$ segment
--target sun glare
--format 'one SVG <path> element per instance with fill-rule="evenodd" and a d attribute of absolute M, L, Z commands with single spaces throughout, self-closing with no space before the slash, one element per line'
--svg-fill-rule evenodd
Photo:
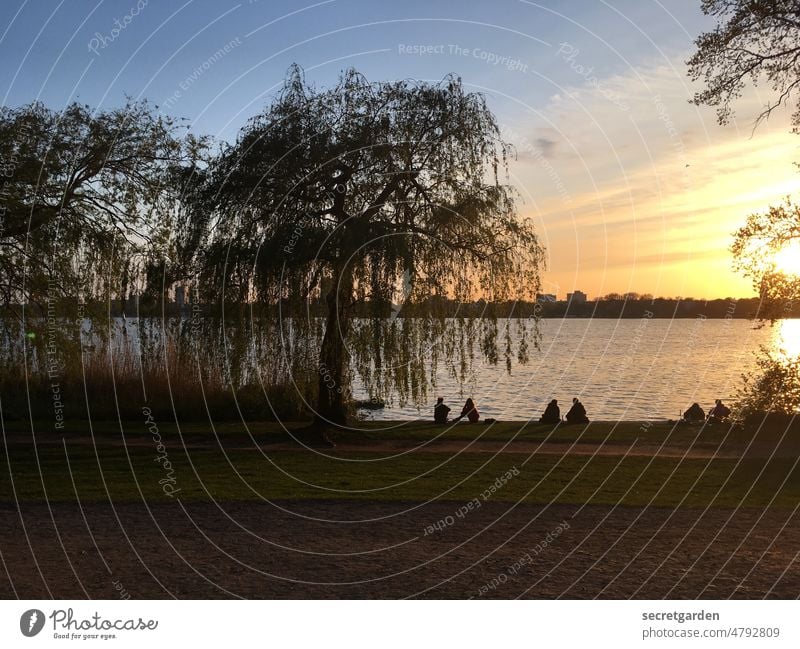
<path fill-rule="evenodd" d="M 795 275 L 800 276 L 800 241 L 794 239 L 773 256 L 773 262 L 777 270 L 787 275 Z"/>
<path fill-rule="evenodd" d="M 781 356 L 788 360 L 800 356 L 800 320 L 790 319 L 785 319 L 780 321 L 775 330 L 772 343 L 773 349 Z"/>

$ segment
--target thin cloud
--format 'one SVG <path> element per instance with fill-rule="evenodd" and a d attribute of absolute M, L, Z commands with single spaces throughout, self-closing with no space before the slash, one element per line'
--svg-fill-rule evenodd
<path fill-rule="evenodd" d="M 621 290 L 627 287 L 608 287 L 608 276 L 597 272 L 632 264 L 639 268 L 661 264 L 671 268 L 679 260 L 687 261 L 687 274 L 681 273 L 672 286 L 668 275 L 659 279 L 663 291 L 670 293 L 751 293 L 751 286 L 730 269 L 730 235 L 750 212 L 766 208 L 800 187 L 800 175 L 793 163 L 798 157 L 799 139 L 789 133 L 788 115 L 777 115 L 751 137 L 752 118 L 763 103 L 755 88 L 745 95 L 738 105 L 739 122 L 725 128 L 718 126 L 713 109 L 699 108 L 688 102 L 695 91 L 685 73 L 685 53 L 669 64 L 643 66 L 602 80 L 603 93 L 590 86 L 565 87 L 541 110 L 541 122 L 520 130 L 551 164 L 546 174 L 539 159 L 521 159 L 513 170 L 525 194 L 534 198 L 522 210 L 537 219 L 550 249 L 550 279 L 560 284 Z M 626 111 L 608 100 L 611 92 L 625 99 Z M 655 287 L 642 284 L 631 288 L 640 292 L 653 292 Z M 699 242 L 700 250 L 689 245 L 692 240 Z M 565 205 L 564 192 L 572 199 Z"/>

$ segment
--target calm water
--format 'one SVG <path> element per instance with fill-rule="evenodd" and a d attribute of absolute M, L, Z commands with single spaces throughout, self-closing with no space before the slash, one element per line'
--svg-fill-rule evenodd
<path fill-rule="evenodd" d="M 503 362 L 496 366 L 482 364 L 478 355 L 472 378 L 463 389 L 442 369 L 438 374 L 436 387 L 429 388 L 430 404 L 420 409 L 389 404 L 385 409 L 362 413 L 368 419 L 406 419 L 431 418 L 436 396 L 443 396 L 452 410 L 458 412 L 468 396 L 474 399 L 482 416 L 506 420 L 538 419 L 550 399 L 557 398 L 564 415 L 575 395 L 586 405 L 590 419 L 675 419 L 695 400 L 707 411 L 717 397 L 728 401 L 740 387 L 742 374 L 755 368 L 755 353 L 761 345 L 795 356 L 800 354 L 800 320 L 782 320 L 775 325 L 757 328 L 748 320 L 643 319 L 547 319 L 541 321 L 541 350 L 531 350 L 528 365 L 514 364 L 509 375 Z M 117 325 L 126 329 L 128 336 L 115 336 L 117 351 L 129 346 L 138 353 L 137 323 L 115 319 Z M 353 389 L 357 398 L 367 397 L 356 382 Z"/>
<path fill-rule="evenodd" d="M 431 392 L 431 406 L 426 409 L 390 407 L 366 415 L 373 419 L 398 419 L 430 417 L 436 396 L 443 396 L 451 409 L 460 411 L 466 396 L 473 397 L 482 416 L 518 420 L 539 417 L 550 399 L 557 398 L 564 414 L 576 395 L 586 406 L 590 419 L 654 419 L 677 418 L 694 400 L 709 410 L 716 398 L 729 399 L 739 387 L 742 373 L 755 367 L 754 352 L 763 344 L 793 355 L 800 353 L 800 320 L 784 320 L 772 327 L 755 328 L 748 320 L 674 320 L 548 319 L 541 322 L 543 338 L 540 352 L 533 351 L 528 366 L 515 365 L 509 376 L 504 366 L 480 365 L 472 384 L 461 393 L 456 383 L 441 373 L 436 387 Z"/>

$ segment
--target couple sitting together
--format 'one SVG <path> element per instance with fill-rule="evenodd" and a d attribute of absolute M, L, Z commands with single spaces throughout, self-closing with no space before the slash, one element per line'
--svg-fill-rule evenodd
<path fill-rule="evenodd" d="M 477 423 L 479 420 L 479 413 L 472 399 L 468 397 L 459 417 L 453 421 L 458 421 L 463 418 L 466 417 L 470 423 Z M 447 423 L 449 413 L 451 409 L 443 403 L 443 397 L 438 397 L 436 405 L 434 409 L 434 423 L 441 424 Z"/>
<path fill-rule="evenodd" d="M 570 423 L 589 423 L 585 407 L 577 398 L 573 398 L 573 404 L 566 416 L 566 421 Z M 555 424 L 561 421 L 560 411 L 557 400 L 553 399 L 547 406 L 538 423 L 544 423 Z"/>
<path fill-rule="evenodd" d="M 724 405 L 720 399 L 717 399 L 713 408 L 706 415 L 702 407 L 696 402 L 691 405 L 683 414 L 682 422 L 687 423 L 699 423 L 707 420 L 712 423 L 723 423 L 727 421 L 731 413 L 731 409 Z"/>

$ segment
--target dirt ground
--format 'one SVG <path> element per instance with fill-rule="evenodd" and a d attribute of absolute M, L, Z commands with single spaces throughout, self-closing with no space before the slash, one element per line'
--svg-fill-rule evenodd
<path fill-rule="evenodd" d="M 800 588 L 800 513 L 796 510 L 715 510 L 582 506 L 548 506 L 487 503 L 461 517 L 456 514 L 461 503 L 378 503 L 343 501 L 235 502 L 148 505 L 68 504 L 0 505 L 1 559 L 0 598 L 40 598 L 396 598 L 799 598 Z"/>

